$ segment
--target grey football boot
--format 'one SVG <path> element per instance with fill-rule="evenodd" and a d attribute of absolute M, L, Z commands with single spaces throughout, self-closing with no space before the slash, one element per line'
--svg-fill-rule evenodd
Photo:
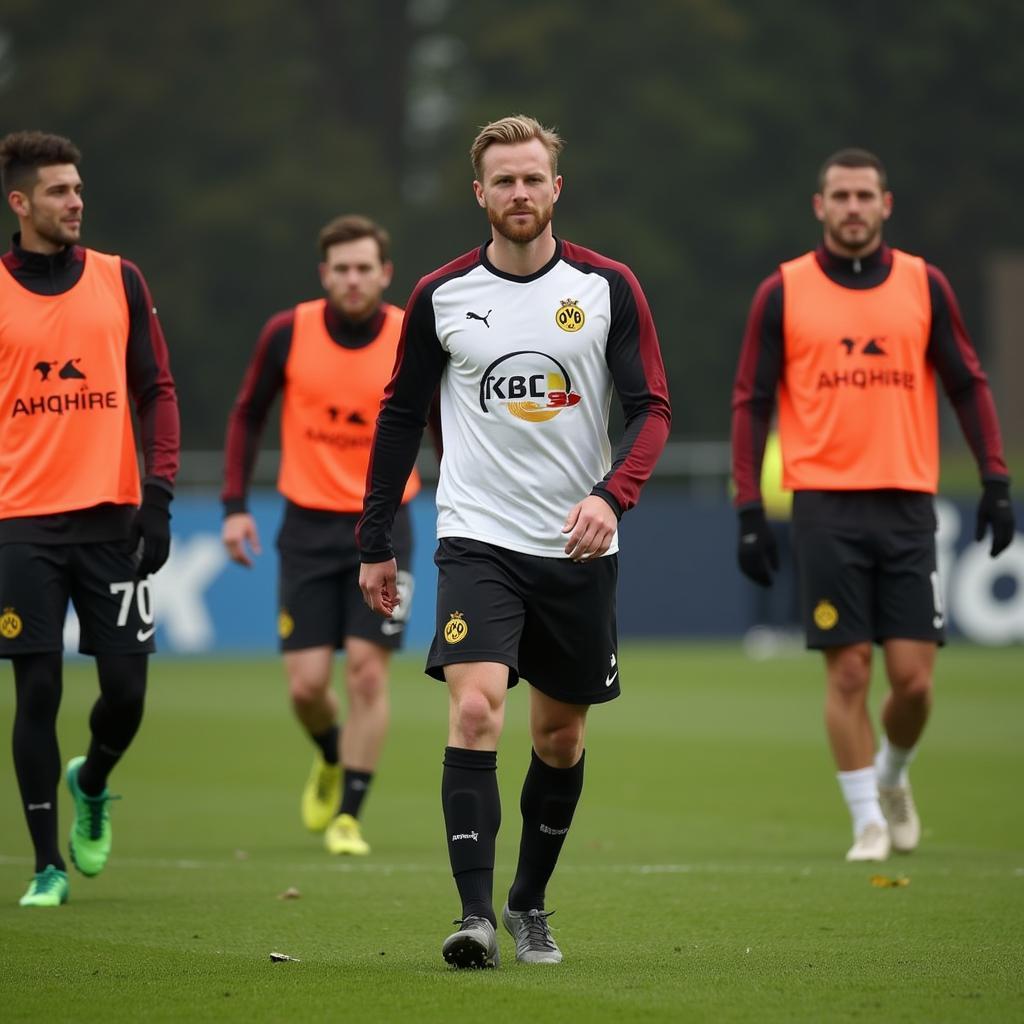
<path fill-rule="evenodd" d="M 447 937 L 442 946 L 442 957 L 455 968 L 495 968 L 499 966 L 500 958 L 495 929 L 488 919 L 477 916 L 469 916 L 462 920 L 454 921 L 460 926 L 459 930 Z"/>
<path fill-rule="evenodd" d="M 550 931 L 547 920 L 553 912 L 534 909 L 527 911 L 512 911 L 506 902 L 502 912 L 502 920 L 505 927 L 515 941 L 517 962 L 534 964 L 556 964 L 562 962 L 563 956 Z"/>

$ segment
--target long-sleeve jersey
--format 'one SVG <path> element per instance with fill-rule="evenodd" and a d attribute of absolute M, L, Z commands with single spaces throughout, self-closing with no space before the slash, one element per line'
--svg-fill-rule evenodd
<path fill-rule="evenodd" d="M 761 283 L 753 299 L 742 344 L 732 397 L 732 442 L 735 503 L 741 509 L 761 502 L 760 477 L 762 458 L 778 390 L 784 374 L 786 356 L 784 322 L 785 298 L 782 271 L 778 270 Z M 941 381 L 976 460 L 983 480 L 1008 479 L 995 407 L 989 385 L 965 326 L 953 291 L 942 271 L 927 263 L 926 270 L 930 312 L 926 357 Z M 886 245 L 860 260 L 840 258 L 821 245 L 814 253 L 815 260 L 828 279 L 843 288 L 855 291 L 877 288 L 888 279 L 893 267 L 893 251 Z"/>
<path fill-rule="evenodd" d="M 137 266 L 122 258 L 120 262 L 128 314 L 128 332 L 125 351 L 127 388 L 136 413 L 144 467 L 143 485 L 155 485 L 172 494 L 179 464 L 180 426 L 177 398 L 170 368 L 167 346 L 147 284 Z M 17 517 L 0 520 L 0 542 L 76 543 L 114 540 L 125 535 L 134 513 L 134 506 L 99 504 L 93 507 L 46 515 Z M 4 267 L 17 284 L 36 295 L 57 297 L 70 291 L 82 278 L 88 251 L 80 246 L 69 246 L 50 256 L 22 249 L 19 234 L 15 234 L 10 250 L 1 257 Z M 39 337 L 40 361 L 47 359 L 47 338 Z"/>
<path fill-rule="evenodd" d="M 562 526 L 570 509 L 589 494 L 599 495 L 619 516 L 634 505 L 668 437 L 671 414 L 664 369 L 654 323 L 641 287 L 627 266 L 560 239 L 551 260 L 534 274 L 521 278 L 501 272 L 489 261 L 485 244 L 420 280 L 407 307 L 396 367 L 379 416 L 371 457 L 366 500 L 357 535 L 363 561 L 374 562 L 391 558 L 390 528 L 405 479 L 414 461 L 431 396 L 440 383 L 441 422 L 445 445 L 437 494 L 437 535 L 475 539 L 526 554 L 565 558 Z M 608 415 L 613 387 L 623 407 L 626 428 L 614 454 L 608 436 Z"/>

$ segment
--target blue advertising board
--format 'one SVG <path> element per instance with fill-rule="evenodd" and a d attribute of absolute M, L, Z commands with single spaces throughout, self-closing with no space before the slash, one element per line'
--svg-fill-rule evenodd
<path fill-rule="evenodd" d="M 757 589 L 740 575 L 735 563 L 735 516 L 725 499 L 695 496 L 678 487 L 655 485 L 645 491 L 641 504 L 625 516 L 620 533 L 619 635 L 623 638 L 738 638 L 757 620 Z M 183 494 L 173 503 L 173 540 L 170 560 L 153 581 L 160 651 L 178 654 L 264 654 L 276 651 L 276 551 L 274 542 L 284 504 L 275 492 L 258 492 L 250 500 L 264 550 L 250 570 L 229 562 L 220 540 L 221 507 L 214 494 Z M 988 557 L 987 545 L 971 540 L 975 512 L 971 504 L 939 499 L 939 570 L 947 619 L 952 632 L 982 644 L 1024 643 L 1024 540 L 1021 536 L 997 561 Z M 432 559 L 435 545 L 433 493 L 425 490 L 412 503 L 415 590 L 406 635 L 406 649 L 425 650 L 433 633 L 436 572 Z M 72 610 L 65 631 L 65 648 L 77 650 L 78 626 Z"/>

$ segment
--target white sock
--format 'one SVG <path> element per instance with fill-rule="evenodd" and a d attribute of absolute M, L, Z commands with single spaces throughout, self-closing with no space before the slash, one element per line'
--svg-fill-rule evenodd
<path fill-rule="evenodd" d="M 891 744 L 887 737 L 883 734 L 875 763 L 878 785 L 888 787 L 908 784 L 908 768 L 916 752 L 916 748 L 903 748 Z"/>
<path fill-rule="evenodd" d="M 851 814 L 854 837 L 858 836 L 868 824 L 875 823 L 885 827 L 885 819 L 882 813 L 879 802 L 875 767 L 873 765 L 857 770 L 837 773 L 837 778 L 844 798 Z"/>

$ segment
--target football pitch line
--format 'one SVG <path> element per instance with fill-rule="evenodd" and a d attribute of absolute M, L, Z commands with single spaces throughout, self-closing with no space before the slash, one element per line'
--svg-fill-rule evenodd
<path fill-rule="evenodd" d="M 251 868 L 282 870 L 298 873 L 331 873 L 376 875 L 415 874 L 450 875 L 450 870 L 447 864 L 389 863 L 372 861 L 332 860 L 321 863 L 307 862 L 282 862 L 239 854 L 223 860 L 201 860 L 186 858 L 118 858 L 113 867 L 120 869 L 199 871 L 236 871 Z M 859 869 L 837 860 L 835 864 L 808 866 L 738 862 L 728 863 L 597 864 L 583 865 L 567 863 L 558 865 L 559 874 L 595 874 L 652 876 L 663 875 L 754 875 L 811 877 L 817 875 L 848 875 Z M 931 877 L 953 876 L 981 878 L 1024 877 L 1024 867 L 1002 870 L 979 868 L 949 868 L 893 860 L 878 864 L 867 864 L 862 867 L 883 874 L 910 874 L 917 869 Z M 0 854 L 0 867 L 29 867 L 34 863 L 30 857 Z"/>

